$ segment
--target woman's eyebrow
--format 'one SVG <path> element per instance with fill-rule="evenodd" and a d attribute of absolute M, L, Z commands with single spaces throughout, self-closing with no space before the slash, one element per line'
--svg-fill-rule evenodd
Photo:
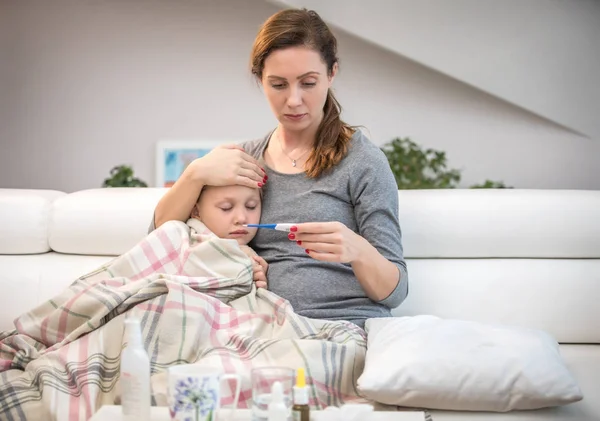
<path fill-rule="evenodd" d="M 316 71 L 309 71 L 297 77 L 297 79 L 301 79 L 305 77 L 313 74 L 318 75 L 320 75 L 320 73 Z M 270 79 L 274 79 L 287 80 L 283 77 L 282 77 L 274 75 L 270 75 L 266 78 Z"/>

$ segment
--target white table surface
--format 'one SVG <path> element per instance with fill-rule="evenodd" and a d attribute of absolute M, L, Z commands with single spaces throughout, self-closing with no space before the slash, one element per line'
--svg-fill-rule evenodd
<path fill-rule="evenodd" d="M 388 412 L 376 411 L 369 416 L 369 420 L 378 421 L 424 421 L 425 417 L 424 412 L 418 411 Z M 122 421 L 121 406 L 106 405 L 100 408 L 89 421 Z M 152 407 L 150 421 L 171 421 L 167 407 Z M 251 409 L 239 409 L 235 412 L 235 416 L 229 421 L 251 421 Z M 225 409 L 222 416 L 219 418 L 228 421 L 229 410 Z M 323 411 L 311 411 L 311 414 L 317 414 L 321 415 Z"/>

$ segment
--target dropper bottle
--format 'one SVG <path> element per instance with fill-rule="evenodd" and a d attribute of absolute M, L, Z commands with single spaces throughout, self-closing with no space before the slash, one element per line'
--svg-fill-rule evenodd
<path fill-rule="evenodd" d="M 278 381 L 275 381 L 272 386 L 271 391 L 271 398 L 268 407 L 268 421 L 287 421 L 289 412 L 288 408 L 285 404 L 282 384 Z"/>
<path fill-rule="evenodd" d="M 297 368 L 296 383 L 293 389 L 293 395 L 294 397 L 293 402 L 294 404 L 292 408 L 293 421 L 310 421 L 310 413 L 308 389 L 306 385 L 304 368 Z"/>

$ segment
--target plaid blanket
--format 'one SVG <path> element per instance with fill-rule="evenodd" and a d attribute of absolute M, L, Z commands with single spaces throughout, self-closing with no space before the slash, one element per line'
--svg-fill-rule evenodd
<path fill-rule="evenodd" d="M 274 365 L 305 369 L 310 390 L 310 404 L 315 409 L 352 402 L 367 402 L 360 398 L 355 386 L 364 364 L 366 341 L 365 332 L 351 323 L 309 319 L 295 314 L 287 301 L 266 290 L 256 290 L 252 280 L 252 263 L 234 241 L 217 238 L 199 221 L 193 219 L 187 222 L 169 222 L 153 232 L 128 252 L 77 280 L 61 294 L 16 319 L 14 331 L 0 333 L 0 420 L 88 420 L 102 405 L 120 403 L 120 354 L 123 347 L 124 317 L 134 309 L 141 318 L 145 345 L 151 360 L 153 405 L 166 405 L 166 369 L 171 365 L 191 363 L 222 367 L 226 373 L 240 373 L 243 379 L 239 407 L 251 407 L 250 369 L 254 367 Z M 225 405 L 233 401 L 232 390 L 224 398 Z"/>

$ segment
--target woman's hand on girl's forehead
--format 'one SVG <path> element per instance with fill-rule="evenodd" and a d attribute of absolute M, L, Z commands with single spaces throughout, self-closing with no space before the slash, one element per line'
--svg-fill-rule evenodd
<path fill-rule="evenodd" d="M 255 188 L 262 188 L 267 181 L 267 177 L 264 169 L 260 167 L 256 159 L 249 155 L 239 145 L 220 145 L 212 150 L 206 155 L 193 161 L 190 165 L 195 165 L 194 178 L 199 181 L 204 185 L 220 186 L 233 185 L 240 185 Z"/>

